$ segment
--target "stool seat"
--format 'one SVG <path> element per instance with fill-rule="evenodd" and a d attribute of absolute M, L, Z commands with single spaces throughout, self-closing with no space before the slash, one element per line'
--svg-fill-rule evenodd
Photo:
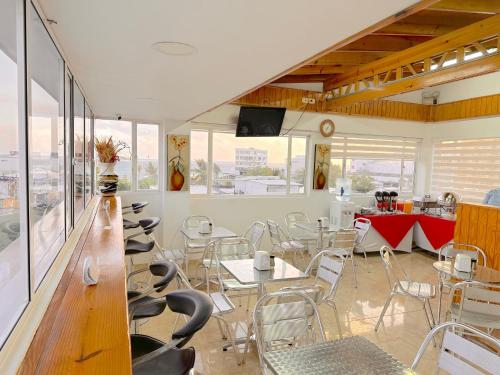
<path fill-rule="evenodd" d="M 156 374 L 183 375 L 188 374 L 190 369 L 194 368 L 195 356 L 195 351 L 193 347 L 181 349 L 174 348 L 162 353 L 155 358 L 145 363 L 134 366 L 133 371 L 134 375 L 150 374 L 154 375 Z M 140 357 L 162 347 L 164 343 L 152 337 L 138 334 L 131 335 L 131 350 L 133 359 Z"/>
<path fill-rule="evenodd" d="M 150 251 L 154 248 L 154 241 L 152 241 L 145 243 L 135 240 L 131 239 L 127 242 L 125 250 L 125 255 L 131 255 L 149 252 Z"/>
<path fill-rule="evenodd" d="M 135 222 L 132 221 L 127 219 L 123 219 L 123 228 L 126 229 L 132 229 L 137 228 L 141 225 L 139 223 Z"/>
<path fill-rule="evenodd" d="M 167 305 L 165 298 L 160 299 L 149 296 L 145 296 L 139 300 L 129 303 L 129 310 L 133 310 L 133 320 L 137 320 L 149 318 L 157 316 L 161 314 L 165 309 Z M 127 294 L 128 299 L 141 295 L 141 293 L 136 291 L 128 291 Z"/>

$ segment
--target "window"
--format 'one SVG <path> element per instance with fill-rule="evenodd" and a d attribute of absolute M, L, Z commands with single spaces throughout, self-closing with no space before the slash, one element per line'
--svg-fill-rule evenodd
<path fill-rule="evenodd" d="M 84 210 L 84 130 L 85 126 L 84 121 L 84 98 L 77 84 L 73 81 L 73 151 L 73 158 L 74 162 L 73 171 L 73 181 L 74 185 L 73 190 L 73 198 L 74 220 L 75 224 L 77 222 Z"/>
<path fill-rule="evenodd" d="M 159 154 L 158 150 L 159 140 L 159 126 L 156 124 L 150 124 L 138 123 L 136 128 L 137 130 L 137 186 L 138 190 L 159 190 L 159 163 L 158 158 Z"/>
<path fill-rule="evenodd" d="M 72 163 L 72 155 L 73 150 L 72 143 L 72 113 L 71 109 L 72 93 L 72 83 L 73 85 L 72 76 L 68 73 L 66 73 L 65 80 L 65 149 L 66 167 L 65 165 L 66 173 L 66 235 L 69 235 L 73 228 L 73 208 L 72 195 L 73 183 L 72 170 L 73 172 Z"/>
<path fill-rule="evenodd" d="M 86 103 L 85 108 L 85 156 L 84 154 L 85 162 L 85 206 L 88 205 L 92 196 L 92 164 L 93 154 L 92 119 L 92 115 L 89 107 Z"/>
<path fill-rule="evenodd" d="M 96 137 L 100 139 L 112 137 L 114 142 L 122 142 L 128 146 L 119 153 L 120 160 L 116 163 L 115 170 L 116 174 L 119 176 L 118 187 L 118 191 L 130 191 L 132 186 L 132 165 L 131 161 L 132 131 L 132 124 L 130 121 L 112 120 L 96 119 L 94 132 Z M 96 168 L 97 177 L 101 173 L 99 163 L 97 163 Z"/>
<path fill-rule="evenodd" d="M 29 27 L 28 42 L 30 75 L 29 79 L 31 98 L 28 128 L 28 146 L 30 221 L 30 245 L 33 255 L 35 288 L 39 285 L 61 248 L 65 238 L 65 192 L 64 135 L 64 62 L 52 41 L 35 9 L 32 5 L 28 19 Z"/>
<path fill-rule="evenodd" d="M 239 138 L 232 132 L 222 132 L 197 130 L 191 132 L 191 185 L 190 192 L 194 194 L 237 195 L 280 195 L 304 193 L 307 141 L 307 137 L 285 136 L 279 137 Z"/>
<path fill-rule="evenodd" d="M 377 190 L 392 190 L 402 193 L 409 193 L 413 192 L 415 163 L 419 143 L 417 139 L 368 137 L 354 136 L 333 136 L 329 182 L 330 191 L 335 191 L 335 179 L 342 176 L 352 179 L 352 194 L 371 194 Z"/>
<path fill-rule="evenodd" d="M 500 138 L 490 138 L 486 139 L 448 140 L 437 141 L 434 145 L 434 151 L 432 168 L 431 187 L 431 193 L 437 196 L 448 191 L 455 192 L 461 195 L 462 199 L 469 201 L 481 202 L 487 192 L 492 189 L 499 187 L 500 175 Z"/>
<path fill-rule="evenodd" d="M 26 192 L 21 189 L 25 184 L 23 166 L 24 157 L 19 152 L 23 149 L 22 142 L 23 137 L 20 133 L 24 126 L 18 116 L 19 109 L 24 107 L 18 93 L 19 89 L 25 83 L 18 81 L 18 71 L 22 71 L 23 67 L 21 55 L 17 48 L 16 39 L 22 37 L 16 32 L 18 18 L 16 14 L 16 7 L 20 2 L 13 0 L 8 0 L 0 2 L 0 23 L 4 32 L 0 33 L 0 127 L 1 131 L 0 144 L 0 293 L 2 300 L 0 307 L 0 349 L 29 301 L 28 251 L 26 245 L 26 231 L 24 225 L 21 225 L 21 200 Z"/>

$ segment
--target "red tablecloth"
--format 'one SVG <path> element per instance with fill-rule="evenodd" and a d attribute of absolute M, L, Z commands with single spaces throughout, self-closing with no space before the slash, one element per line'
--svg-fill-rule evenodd
<path fill-rule="evenodd" d="M 362 215 L 356 214 L 356 218 L 361 217 L 366 218 L 370 220 L 373 228 L 395 249 L 415 223 L 420 215 L 406 214 L 376 215 Z"/>
<path fill-rule="evenodd" d="M 430 243 L 435 249 L 439 249 L 444 245 L 452 240 L 454 236 L 455 221 L 443 218 L 427 215 L 419 215 L 418 221 L 422 229 Z"/>
<path fill-rule="evenodd" d="M 412 227 L 418 221 L 427 238 L 433 247 L 437 249 L 453 239 L 454 231 L 455 221 L 433 216 L 422 214 L 404 214 L 382 215 L 362 215 L 356 214 L 355 218 L 362 217 L 369 219 L 374 229 L 395 249 L 401 241 Z"/>

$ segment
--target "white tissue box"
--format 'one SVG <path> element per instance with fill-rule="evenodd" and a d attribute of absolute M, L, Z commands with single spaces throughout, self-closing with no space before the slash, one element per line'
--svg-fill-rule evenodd
<path fill-rule="evenodd" d="M 261 271 L 269 270 L 271 269 L 270 264 L 270 258 L 269 254 L 265 251 L 258 251 L 256 252 L 255 253 L 254 264 L 254 268 Z"/>

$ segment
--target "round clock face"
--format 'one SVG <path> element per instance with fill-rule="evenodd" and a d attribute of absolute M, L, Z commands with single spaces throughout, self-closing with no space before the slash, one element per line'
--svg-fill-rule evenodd
<path fill-rule="evenodd" d="M 325 137 L 331 137 L 333 134 L 335 130 L 335 125 L 333 121 L 328 119 L 326 119 L 322 121 L 320 125 L 320 130 L 321 134 Z"/>

